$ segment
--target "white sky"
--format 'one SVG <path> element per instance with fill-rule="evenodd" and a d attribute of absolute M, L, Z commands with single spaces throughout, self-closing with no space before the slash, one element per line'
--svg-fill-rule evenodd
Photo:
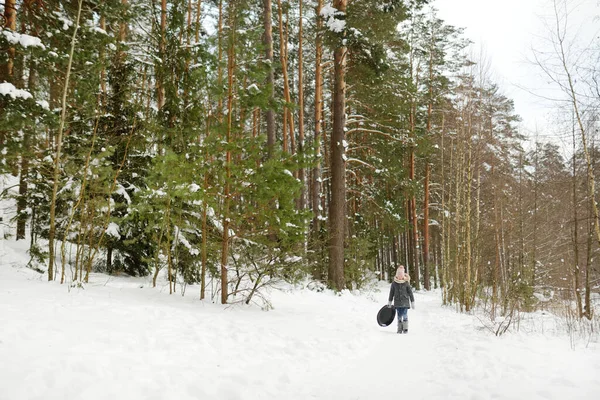
<path fill-rule="evenodd" d="M 541 141 L 549 140 L 570 146 L 571 141 L 566 139 L 554 126 L 553 120 L 556 114 L 555 103 L 540 98 L 528 92 L 555 97 L 559 95 L 539 67 L 533 64 L 533 47 L 537 50 L 550 50 L 547 42 L 549 25 L 553 20 L 553 0 L 436 0 L 432 3 L 439 11 L 438 16 L 451 25 L 465 28 L 464 35 L 475 43 L 473 48 L 477 54 L 482 47 L 490 63 L 494 81 L 499 84 L 503 93 L 515 101 L 516 112 L 522 117 L 522 132 L 532 137 L 537 129 Z M 568 34 L 572 37 L 577 37 L 577 43 L 587 45 L 592 37 L 598 37 L 600 25 L 600 0 L 568 0 L 567 5 L 570 10 Z"/>

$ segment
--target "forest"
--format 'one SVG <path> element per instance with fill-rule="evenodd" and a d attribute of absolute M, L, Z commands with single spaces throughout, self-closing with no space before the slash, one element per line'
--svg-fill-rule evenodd
<path fill-rule="evenodd" d="M 277 282 L 308 282 L 313 289 L 353 290 L 393 277 L 397 266 L 406 265 L 415 290 L 439 289 L 444 302 L 466 313 L 480 306 L 493 319 L 556 306 L 575 319 L 592 320 L 600 291 L 599 251 L 600 230 L 596 182 L 600 166 L 597 142 L 600 76 L 598 42 L 574 55 L 562 23 L 561 1 L 554 0 L 553 54 L 534 54 L 541 72 L 565 94 L 556 104 L 553 123 L 562 133 L 569 148 L 522 133 L 514 105 L 493 78 L 487 61 L 475 51 L 461 29 L 442 21 L 427 0 L 0 0 L 0 174 L 3 180 L 0 196 L 15 202 L 16 210 L 1 240 L 28 241 L 29 266 L 53 281 L 83 286 L 92 272 L 158 277 L 166 273 L 171 293 L 185 291 L 186 284 L 200 285 L 199 298 L 225 303 L 267 301 L 262 289 Z"/>

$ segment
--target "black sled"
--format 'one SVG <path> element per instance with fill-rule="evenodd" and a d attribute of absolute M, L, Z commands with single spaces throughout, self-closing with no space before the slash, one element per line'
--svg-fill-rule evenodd
<path fill-rule="evenodd" d="M 395 313 L 395 308 L 386 306 L 385 304 L 385 306 L 380 309 L 377 315 L 377 321 L 380 326 L 385 327 L 389 326 L 394 320 L 396 312 Z"/>

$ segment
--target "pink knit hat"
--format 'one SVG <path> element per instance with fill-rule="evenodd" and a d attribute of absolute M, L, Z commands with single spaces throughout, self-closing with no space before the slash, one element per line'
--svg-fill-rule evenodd
<path fill-rule="evenodd" d="M 405 275 L 406 275 L 404 266 L 401 265 L 397 268 L 395 278 L 399 280 L 401 280 L 405 279 Z"/>

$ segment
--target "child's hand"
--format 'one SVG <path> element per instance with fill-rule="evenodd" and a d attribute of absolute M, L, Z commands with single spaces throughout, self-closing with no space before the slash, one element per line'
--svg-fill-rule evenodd
<path fill-rule="evenodd" d="M 387 306 L 389 307 L 387 308 L 392 308 L 392 303 L 393 302 L 389 301 Z"/>
<path fill-rule="evenodd" d="M 412 302 L 411 305 L 411 307 L 413 310 L 417 308 L 416 307 L 415 302 Z"/>

